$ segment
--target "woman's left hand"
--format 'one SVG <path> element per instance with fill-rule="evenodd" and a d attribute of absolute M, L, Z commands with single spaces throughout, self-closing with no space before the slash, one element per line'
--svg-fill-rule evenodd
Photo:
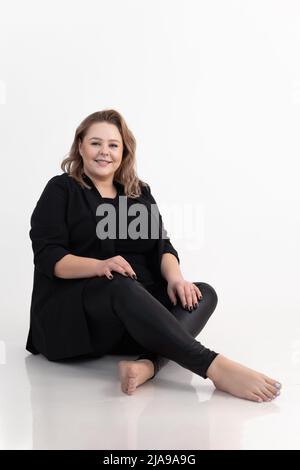
<path fill-rule="evenodd" d="M 202 294 L 198 287 L 193 283 L 183 279 L 184 278 L 176 278 L 168 281 L 167 292 L 170 299 L 174 306 L 177 304 L 177 300 L 176 295 L 177 294 L 182 304 L 183 308 L 191 310 L 197 306 L 198 301 L 202 299 Z"/>

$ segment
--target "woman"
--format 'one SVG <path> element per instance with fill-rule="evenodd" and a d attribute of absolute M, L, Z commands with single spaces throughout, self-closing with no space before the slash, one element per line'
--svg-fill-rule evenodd
<path fill-rule="evenodd" d="M 277 381 L 233 361 L 205 347 L 194 339 L 205 325 L 217 304 L 217 295 L 212 286 L 203 282 L 190 282 L 184 279 L 179 266 L 179 257 L 167 234 L 149 186 L 137 177 L 135 169 L 135 139 L 121 115 L 116 110 L 104 110 L 90 115 L 78 126 L 69 155 L 62 163 L 63 174 L 55 176 L 49 180 L 32 214 L 30 235 L 34 254 L 34 282 L 31 302 L 30 325 L 26 349 L 34 354 L 41 353 L 51 361 L 77 357 L 98 357 L 108 354 L 140 354 L 135 361 L 120 361 L 118 365 L 122 391 L 130 396 L 140 384 L 154 377 L 164 364 L 170 359 L 201 376 L 212 380 L 215 387 L 238 397 L 260 402 L 273 400 L 279 393 L 280 385 Z M 137 208 L 140 216 L 136 217 Z"/>

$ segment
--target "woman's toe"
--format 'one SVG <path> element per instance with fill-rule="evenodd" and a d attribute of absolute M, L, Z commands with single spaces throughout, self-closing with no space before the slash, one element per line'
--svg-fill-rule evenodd
<path fill-rule="evenodd" d="M 250 395 L 250 399 L 256 402 L 262 402 L 263 400 L 259 395 L 255 393 L 251 393 Z"/>
<path fill-rule="evenodd" d="M 269 392 L 273 395 L 275 395 L 276 394 L 278 390 L 275 386 L 271 385 L 268 383 L 267 382 L 265 386 Z"/>
<path fill-rule="evenodd" d="M 269 378 L 271 377 L 265 376 L 264 377 L 265 379 L 268 384 L 276 388 L 276 390 L 281 389 L 282 385 L 279 381 Z"/>
<path fill-rule="evenodd" d="M 267 387 L 268 386 L 265 386 L 263 392 L 264 390 L 264 393 L 266 396 L 269 402 L 272 398 L 273 400 L 274 393 L 271 392 Z"/>

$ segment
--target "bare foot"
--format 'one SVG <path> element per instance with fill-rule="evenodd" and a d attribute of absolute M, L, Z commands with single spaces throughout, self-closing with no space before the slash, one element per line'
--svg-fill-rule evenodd
<path fill-rule="evenodd" d="M 141 359 L 134 361 L 129 361 L 123 360 L 118 363 L 119 376 L 121 383 L 121 388 L 123 392 L 130 395 L 134 392 L 137 387 L 145 382 L 151 378 L 154 374 L 154 366 L 152 361 L 148 359 Z"/>
<path fill-rule="evenodd" d="M 270 401 L 280 394 L 281 383 L 263 374 L 251 369 L 231 360 L 220 354 L 218 354 L 209 367 L 206 373 L 207 377 L 211 379 L 217 389 L 227 392 L 237 397 L 259 402 Z"/>

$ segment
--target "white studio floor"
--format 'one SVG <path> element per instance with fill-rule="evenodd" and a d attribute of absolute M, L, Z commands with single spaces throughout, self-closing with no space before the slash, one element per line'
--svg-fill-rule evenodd
<path fill-rule="evenodd" d="M 154 449 L 300 449 L 300 385 L 298 356 L 289 361 L 290 344 L 280 343 L 280 350 L 284 353 L 274 355 L 269 352 L 269 344 L 260 345 L 250 351 L 247 365 L 254 368 L 260 363 L 260 370 L 281 381 L 283 385 L 281 395 L 272 402 L 259 404 L 235 398 L 214 389 L 212 383 L 171 362 L 151 381 L 138 388 L 134 395 L 128 396 L 121 391 L 117 374 L 117 361 L 133 356 L 107 356 L 103 358 L 66 364 L 50 362 L 40 355 L 34 357 L 25 351 L 22 343 L 23 335 L 15 336 L 16 342 L 2 341 L 0 373 L 1 384 L 0 391 L 0 449 L 7 449 Z M 243 364 L 247 357 L 244 353 Z"/>

